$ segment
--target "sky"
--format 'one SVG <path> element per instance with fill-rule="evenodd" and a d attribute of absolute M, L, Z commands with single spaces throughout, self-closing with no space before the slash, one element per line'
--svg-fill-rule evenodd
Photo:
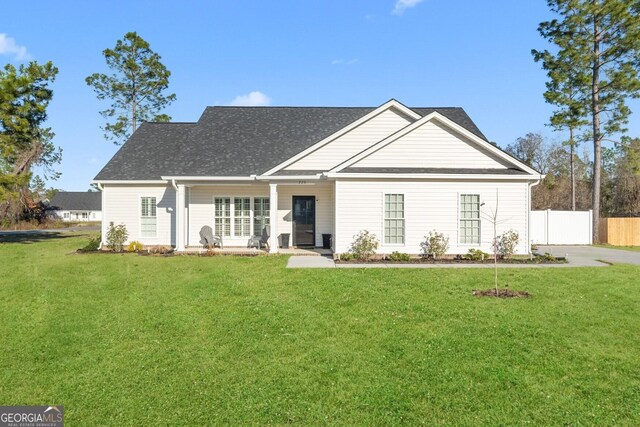
<path fill-rule="evenodd" d="M 330 106 L 380 106 L 392 97 L 410 107 L 462 106 L 490 141 L 504 147 L 529 132 L 542 132 L 551 142 L 563 139 L 546 125 L 553 108 L 543 102 L 546 74 L 532 58 L 530 50 L 549 47 L 536 31 L 539 23 L 552 17 L 544 0 L 491 0 L 346 0 L 124 1 L 95 2 L 35 0 L 3 3 L 0 19 L 0 65 L 52 61 L 59 69 L 47 124 L 55 133 L 54 143 L 63 149 L 63 162 L 57 168 L 63 175 L 49 186 L 69 191 L 87 191 L 91 181 L 119 148 L 105 139 L 100 128 L 104 121 L 98 112 L 109 105 L 99 100 L 83 80 L 92 73 L 108 71 L 101 51 L 111 47 L 129 31 L 137 31 L 162 58 L 164 65 L 171 71 L 170 92 L 176 93 L 177 101 L 164 111 L 175 121 L 197 121 L 206 106 L 219 105 Z M 629 126 L 631 136 L 640 134 L 640 124 L 634 115 Z M 632 110 L 640 109 L 640 102 L 630 102 Z"/>

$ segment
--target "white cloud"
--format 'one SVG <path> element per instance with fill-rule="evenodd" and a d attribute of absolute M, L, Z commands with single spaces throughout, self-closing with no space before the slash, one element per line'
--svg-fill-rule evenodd
<path fill-rule="evenodd" d="M 423 1 L 424 0 L 396 0 L 396 2 L 394 8 L 392 12 L 395 15 L 402 15 L 406 9 L 412 8 L 414 7 Z"/>
<path fill-rule="evenodd" d="M 16 42 L 12 37 L 10 37 L 5 33 L 0 33 L 0 54 L 13 55 L 15 60 L 21 61 L 30 59 L 31 57 L 27 51 L 26 47 L 18 44 Z"/>
<path fill-rule="evenodd" d="M 230 103 L 230 105 L 235 106 L 268 106 L 271 104 L 271 100 L 268 96 L 263 93 L 259 91 L 253 91 L 248 94 L 244 95 L 240 95 L 233 99 Z"/>

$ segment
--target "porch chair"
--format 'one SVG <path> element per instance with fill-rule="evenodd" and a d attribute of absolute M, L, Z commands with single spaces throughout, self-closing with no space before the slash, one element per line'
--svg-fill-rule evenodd
<path fill-rule="evenodd" d="M 214 236 L 212 228 L 209 226 L 203 226 L 200 231 L 199 234 L 201 238 L 200 243 L 206 248 L 212 248 L 218 245 L 223 250 L 223 241 L 221 236 Z"/>
<path fill-rule="evenodd" d="M 270 236 L 267 227 L 264 227 L 261 236 L 253 236 L 249 239 L 248 246 L 249 248 L 254 247 L 258 247 L 256 248 L 260 249 L 264 246 L 267 249 L 269 249 L 269 243 L 268 241 Z"/>

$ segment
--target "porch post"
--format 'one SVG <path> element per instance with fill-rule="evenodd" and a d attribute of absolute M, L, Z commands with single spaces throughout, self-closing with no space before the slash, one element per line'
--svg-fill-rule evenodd
<path fill-rule="evenodd" d="M 185 185 L 177 185 L 176 198 L 176 209 L 175 213 L 176 221 L 176 251 L 180 252 L 185 250 L 185 241 L 184 237 L 185 229 Z"/>
<path fill-rule="evenodd" d="M 278 202 L 277 183 L 269 183 L 270 189 L 270 228 L 269 251 L 271 253 L 278 253 Z"/>

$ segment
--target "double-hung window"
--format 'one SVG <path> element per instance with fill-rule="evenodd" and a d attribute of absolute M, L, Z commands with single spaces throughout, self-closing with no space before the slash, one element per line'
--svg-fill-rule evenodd
<path fill-rule="evenodd" d="M 254 200 L 254 215 L 253 220 L 254 224 L 254 228 L 253 232 L 254 236 L 261 236 L 265 226 L 269 231 L 269 227 L 270 203 L 268 197 L 255 197 Z"/>
<path fill-rule="evenodd" d="M 228 197 L 217 197 L 214 199 L 215 211 L 215 229 L 214 231 L 217 236 L 231 237 L 231 199 Z"/>
<path fill-rule="evenodd" d="M 156 197 L 141 197 L 141 219 L 140 223 L 141 225 L 141 237 L 156 237 L 157 233 L 156 199 Z"/>
<path fill-rule="evenodd" d="M 384 219 L 384 244 L 404 244 L 405 240 L 405 229 L 404 206 L 404 194 L 385 194 Z"/>
<path fill-rule="evenodd" d="M 460 243 L 463 244 L 480 244 L 480 196 L 476 194 L 462 194 L 460 197 L 460 223 L 459 227 Z"/>
<path fill-rule="evenodd" d="M 250 230 L 251 220 L 250 216 L 251 212 L 250 203 L 250 197 L 234 197 L 234 235 L 237 237 L 246 237 L 250 236 Z"/>

